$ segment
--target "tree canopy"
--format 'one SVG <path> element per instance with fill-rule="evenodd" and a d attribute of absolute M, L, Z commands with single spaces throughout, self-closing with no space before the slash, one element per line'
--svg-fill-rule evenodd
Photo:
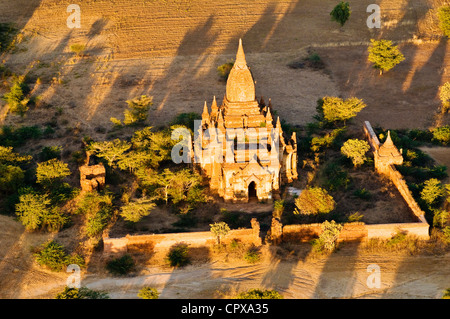
<path fill-rule="evenodd" d="M 368 57 L 368 61 L 373 63 L 374 68 L 380 70 L 380 76 L 384 72 L 390 70 L 405 59 L 404 55 L 400 51 L 397 46 L 393 45 L 392 41 L 388 40 L 377 40 L 371 39 L 371 44 L 368 49 L 369 54 Z"/>
<path fill-rule="evenodd" d="M 332 122 L 345 121 L 350 119 L 356 116 L 360 111 L 366 107 L 366 104 L 360 99 L 353 97 L 344 100 L 338 97 L 334 97 L 326 96 L 318 101 L 317 112 L 328 122 Z"/>
<path fill-rule="evenodd" d="M 345 2 L 341 1 L 340 3 L 336 5 L 330 13 L 331 19 L 332 20 L 338 22 L 341 26 L 342 27 L 346 22 L 349 18 L 351 14 L 351 10 L 350 7 L 349 2 Z"/>

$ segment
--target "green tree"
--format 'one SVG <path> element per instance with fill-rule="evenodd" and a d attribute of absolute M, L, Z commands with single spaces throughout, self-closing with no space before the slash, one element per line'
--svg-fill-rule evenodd
<path fill-rule="evenodd" d="M 450 37 L 450 6 L 443 6 L 438 9 L 438 14 L 440 25 L 440 27 L 445 36 Z"/>
<path fill-rule="evenodd" d="M 0 146 L 0 164 L 17 164 L 29 162 L 32 158 L 33 157 L 28 155 L 24 156 L 23 156 L 13 151 L 13 147 Z"/>
<path fill-rule="evenodd" d="M 16 192 L 22 185 L 24 181 L 25 173 L 20 167 L 11 165 L 6 165 L 0 164 L 0 191 L 7 192 Z"/>
<path fill-rule="evenodd" d="M 328 213 L 335 209 L 335 202 L 332 196 L 328 194 L 326 190 L 319 187 L 312 187 L 306 189 L 301 192 L 300 196 L 296 198 L 295 203 L 296 207 L 293 214 L 303 214 L 307 215 L 311 214 Z"/>
<path fill-rule="evenodd" d="M 65 177 L 70 175 L 71 173 L 68 167 L 68 164 L 61 161 L 55 158 L 52 159 L 45 162 L 39 163 L 36 169 L 37 182 L 45 186 L 49 186 L 56 183 L 60 183 Z"/>
<path fill-rule="evenodd" d="M 23 76 L 19 77 L 15 77 L 9 92 L 3 95 L 3 99 L 8 103 L 9 107 L 9 111 L 15 114 L 17 114 L 23 117 L 29 108 L 28 104 L 30 100 L 26 97 L 24 92 L 27 88 Z"/>
<path fill-rule="evenodd" d="M 150 214 L 151 211 L 156 205 L 152 200 L 147 198 L 143 197 L 127 203 L 121 207 L 120 215 L 126 220 L 135 223 L 139 221 L 144 217 Z"/>
<path fill-rule="evenodd" d="M 72 255 L 68 255 L 65 249 L 62 245 L 57 242 L 52 240 L 42 244 L 38 252 L 34 254 L 35 259 L 39 265 L 47 267 L 53 271 L 61 271 L 66 269 L 69 264 L 76 264 L 81 267 L 85 267 L 85 261 L 81 256 L 76 254 Z"/>
<path fill-rule="evenodd" d="M 42 195 L 36 193 L 22 190 L 18 190 L 21 194 L 19 197 L 19 202 L 15 206 L 15 213 L 19 221 L 24 225 L 27 230 L 37 230 L 45 227 L 50 231 L 56 231 L 62 228 L 68 221 L 68 217 L 63 214 L 57 206 L 53 207 L 51 205 L 51 201 L 46 194 Z"/>
<path fill-rule="evenodd" d="M 323 222 L 321 226 L 322 231 L 318 238 L 315 242 L 316 246 L 315 245 L 316 250 L 320 250 L 324 249 L 327 251 L 335 251 L 337 241 L 341 230 L 342 230 L 343 226 L 338 224 L 333 220 L 331 222 L 327 221 Z"/>
<path fill-rule="evenodd" d="M 320 115 L 328 122 L 332 122 L 345 121 L 350 119 L 356 116 L 360 111 L 366 107 L 366 104 L 360 99 L 353 97 L 346 100 L 336 97 L 328 97 L 328 96 L 318 101 L 318 106 L 317 108 Z M 340 134 L 339 130 L 336 134 Z"/>
<path fill-rule="evenodd" d="M 202 178 L 200 175 L 188 169 L 184 169 L 176 171 L 172 171 L 166 168 L 160 173 L 155 172 L 152 174 L 147 171 L 138 171 L 137 175 L 140 180 L 141 186 L 148 189 L 152 196 L 156 199 L 164 200 L 167 204 L 171 200 L 173 204 L 177 204 L 183 201 L 187 201 L 192 205 L 196 205 L 199 201 L 204 201 L 204 196 L 202 196 L 202 192 L 198 193 Z"/>
<path fill-rule="evenodd" d="M 170 160 L 172 147 L 175 145 L 175 141 L 172 141 L 171 136 L 171 132 L 168 130 L 152 131 L 152 127 L 147 127 L 143 129 L 135 132 L 132 138 L 131 142 L 133 146 L 133 150 L 137 152 L 143 152 L 148 154 L 148 158 L 147 162 L 151 168 L 158 168 L 160 163 L 163 161 Z"/>
<path fill-rule="evenodd" d="M 445 188 L 444 187 L 439 180 L 435 178 L 432 178 L 425 181 L 423 190 L 421 191 L 420 196 L 421 198 L 427 205 L 432 206 L 436 205 L 440 199 L 442 199 L 446 194 Z"/>
<path fill-rule="evenodd" d="M 158 299 L 159 297 L 159 293 L 156 288 L 148 287 L 144 287 L 140 289 L 137 295 L 139 298 L 144 299 Z"/>
<path fill-rule="evenodd" d="M 94 142 L 88 145 L 87 149 L 95 154 L 99 157 L 105 159 L 108 163 L 109 166 L 114 167 L 117 161 L 119 161 L 125 158 L 125 152 L 131 148 L 131 143 L 117 139 L 112 141 Z"/>
<path fill-rule="evenodd" d="M 272 212 L 273 217 L 278 219 L 281 220 L 281 217 L 283 213 L 285 206 L 285 201 L 283 200 L 276 200 L 274 203 L 273 214 Z"/>
<path fill-rule="evenodd" d="M 351 159 L 354 166 L 356 167 L 361 165 L 365 162 L 366 158 L 366 156 L 365 155 L 370 148 L 370 146 L 367 141 L 358 139 L 350 139 L 345 142 L 341 148 L 341 153 Z"/>
<path fill-rule="evenodd" d="M 433 216 L 433 225 L 434 227 L 445 228 L 445 227 L 450 220 L 450 211 L 444 210 L 435 210 Z"/>
<path fill-rule="evenodd" d="M 221 239 L 222 238 L 228 234 L 230 230 L 230 227 L 224 222 L 217 222 L 213 224 L 210 224 L 210 230 L 213 235 L 214 236 L 215 236 L 217 240 L 217 244 L 220 245 Z"/>
<path fill-rule="evenodd" d="M 449 144 L 450 142 L 450 127 L 449 125 L 445 125 L 443 126 L 437 127 L 432 130 L 433 139 L 445 145 Z"/>
<path fill-rule="evenodd" d="M 132 125 L 144 122 L 148 116 L 148 112 L 150 108 L 153 104 L 152 98 L 145 95 L 143 95 L 138 98 L 135 98 L 131 100 L 125 101 L 128 105 L 128 109 L 124 113 L 124 121 L 123 121 L 125 125 Z"/>
<path fill-rule="evenodd" d="M 283 297 L 280 293 L 275 290 L 270 290 L 254 289 L 250 289 L 250 290 L 243 292 L 239 293 L 235 298 L 236 299 L 283 299 Z"/>
<path fill-rule="evenodd" d="M 76 212 L 85 215 L 85 232 L 88 237 L 94 238 L 100 236 L 103 231 L 107 226 L 113 215 L 112 199 L 113 201 L 112 195 L 108 194 L 100 194 L 96 192 L 91 192 L 84 195 L 80 202 Z"/>
<path fill-rule="evenodd" d="M 349 18 L 351 14 L 351 11 L 349 3 L 341 1 L 340 3 L 336 5 L 330 13 L 331 19 L 332 20 L 338 22 L 341 26 L 342 27 L 346 22 Z"/>
<path fill-rule="evenodd" d="M 404 55 L 401 53 L 397 46 L 393 45 L 391 40 L 377 40 L 371 39 L 371 44 L 368 49 L 369 54 L 368 57 L 368 61 L 373 63 L 373 67 L 379 70 L 381 76 L 384 71 L 388 71 L 394 67 L 405 59 Z"/>

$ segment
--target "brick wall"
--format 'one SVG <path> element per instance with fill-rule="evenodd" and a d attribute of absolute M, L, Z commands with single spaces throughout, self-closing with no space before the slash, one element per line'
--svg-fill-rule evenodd
<path fill-rule="evenodd" d="M 103 237 L 104 253 L 107 254 L 126 253 L 130 248 L 145 245 L 154 249 L 166 249 L 178 243 L 182 242 L 187 244 L 191 247 L 200 247 L 213 245 L 216 241 L 211 232 L 208 231 L 204 232 L 169 233 L 161 234 L 137 235 L 129 235 L 119 238 Z M 259 224 L 255 218 L 252 222 L 252 228 L 231 230 L 225 237 L 221 239 L 221 243 L 228 243 L 234 239 L 238 240 L 244 243 L 253 244 L 258 246 L 262 244 L 262 241 L 259 235 Z"/>

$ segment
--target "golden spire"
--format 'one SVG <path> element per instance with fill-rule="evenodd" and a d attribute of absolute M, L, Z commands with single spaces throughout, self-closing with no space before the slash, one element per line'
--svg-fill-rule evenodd
<path fill-rule="evenodd" d="M 238 50 L 236 55 L 236 59 L 234 65 L 234 67 L 242 69 L 247 68 L 247 67 L 244 50 L 243 49 L 242 40 L 240 37 L 239 41 L 239 45 Z"/>
<path fill-rule="evenodd" d="M 238 50 L 236 55 L 236 59 L 228 77 L 226 88 L 226 97 L 228 101 L 233 102 L 250 102 L 256 101 L 255 94 L 255 88 L 253 79 L 250 71 L 246 63 L 242 42 L 240 38 Z"/>
<path fill-rule="evenodd" d="M 208 117 L 209 119 L 209 114 L 206 100 L 204 103 L 203 114 L 202 112 L 202 117 Z"/>
<path fill-rule="evenodd" d="M 266 122 L 271 122 L 273 121 L 273 117 L 272 116 L 269 108 L 267 108 L 266 118 Z"/>

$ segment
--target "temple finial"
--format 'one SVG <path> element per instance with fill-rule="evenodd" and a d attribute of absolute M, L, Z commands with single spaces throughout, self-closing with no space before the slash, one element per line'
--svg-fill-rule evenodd
<path fill-rule="evenodd" d="M 234 66 L 239 68 L 243 68 L 247 67 L 245 55 L 242 43 L 242 39 L 240 37 L 239 41 L 239 45 L 238 50 L 236 55 L 236 59 L 234 65 Z"/>

